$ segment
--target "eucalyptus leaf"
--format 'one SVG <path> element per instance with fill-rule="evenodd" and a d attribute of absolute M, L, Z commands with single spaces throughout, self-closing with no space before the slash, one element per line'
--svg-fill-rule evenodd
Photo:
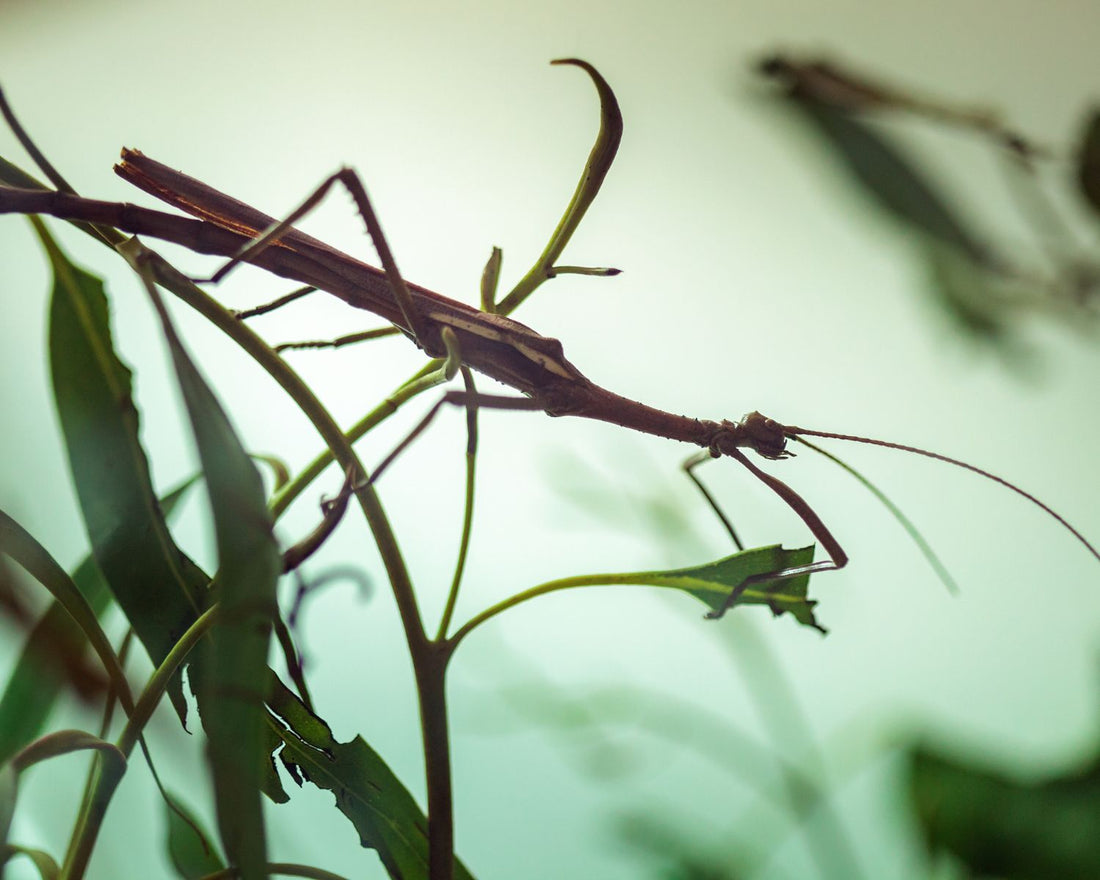
<path fill-rule="evenodd" d="M 4 512 L 0 510 L 0 551 L 15 561 L 48 590 L 74 620 L 90 643 L 115 686 L 125 706 L 131 706 L 129 686 L 111 645 L 87 601 L 68 574 L 34 537 Z"/>
<path fill-rule="evenodd" d="M 41 734 L 61 690 L 67 682 L 74 683 L 69 661 L 78 662 L 82 658 L 87 642 L 81 629 L 61 604 L 55 600 L 31 631 L 0 699 L 0 763 L 6 761 L 20 749 Z M 88 556 L 74 569 L 72 579 L 78 591 L 84 596 L 96 617 L 100 617 L 110 604 L 110 591 L 92 556 Z M 197 478 L 191 478 L 167 494 L 160 502 L 164 517 L 169 519 Z"/>
<path fill-rule="evenodd" d="M 218 558 L 214 595 L 221 611 L 209 634 L 207 648 L 202 657 L 197 696 L 208 741 L 220 835 L 228 856 L 244 880 L 260 880 L 268 875 L 261 795 L 266 772 L 264 755 L 266 715 L 262 702 L 268 690 L 269 671 L 266 662 L 274 616 L 278 615 L 276 588 L 282 564 L 260 475 L 238 439 L 229 419 L 186 351 L 143 264 L 141 245 L 133 241 L 119 248 L 141 274 L 161 322 L 194 437 L 210 501 Z"/>
<path fill-rule="evenodd" d="M 185 807 L 175 794 L 167 794 L 170 801 L 163 804 L 167 829 L 166 844 L 170 860 L 178 876 L 184 880 L 195 880 L 225 868 L 225 864 L 206 831 L 193 812 Z"/>
<path fill-rule="evenodd" d="M 269 697 L 269 705 L 277 709 L 280 719 L 288 726 L 284 728 L 271 719 L 272 728 L 277 730 L 285 745 L 279 756 L 286 770 L 299 786 L 307 781 L 334 794 L 336 807 L 347 817 L 359 835 L 362 845 L 376 850 L 390 877 L 396 880 L 428 880 L 428 851 L 427 820 L 413 797 L 380 756 L 360 736 L 347 743 L 337 742 L 324 722 L 311 713 L 290 691 L 282 688 Z M 457 880 L 472 880 L 472 875 L 456 858 L 454 875 Z"/>
<path fill-rule="evenodd" d="M 132 397 L 131 372 L 115 354 L 109 322 L 108 304 L 101 281 L 70 263 L 41 223 L 35 226 L 50 261 L 54 275 L 50 312 L 49 346 L 54 395 L 77 493 L 96 564 L 153 662 L 157 665 L 206 606 L 207 576 L 177 547 L 168 531 L 150 478 L 148 462 L 139 437 L 139 416 Z M 178 673 L 168 691 L 181 721 L 186 721 L 186 706 Z"/>
<path fill-rule="evenodd" d="M 789 100 L 814 127 L 842 161 L 852 177 L 872 200 L 900 220 L 937 240 L 954 248 L 978 265 L 994 267 L 997 262 L 989 250 L 971 230 L 929 178 L 897 148 L 854 114 L 815 100 L 791 98 Z"/>

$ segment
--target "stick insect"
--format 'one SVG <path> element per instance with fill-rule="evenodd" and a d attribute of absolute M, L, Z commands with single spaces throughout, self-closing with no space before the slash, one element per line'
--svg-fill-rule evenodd
<path fill-rule="evenodd" d="M 690 466 L 708 458 L 732 457 L 785 502 L 802 519 L 829 558 L 754 575 L 743 580 L 708 617 L 721 618 L 749 587 L 844 568 L 849 555 L 809 503 L 785 482 L 761 469 L 745 453 L 750 450 L 768 461 L 791 457 L 787 441 L 815 437 L 870 444 L 919 454 L 963 468 L 1002 484 L 1040 507 L 1074 535 L 1100 561 L 1100 552 L 1078 531 L 1041 500 L 1001 478 L 965 462 L 907 445 L 783 424 L 754 411 L 739 420 L 706 420 L 673 414 L 614 393 L 592 382 L 564 356 L 562 344 L 504 315 L 464 304 L 403 280 L 361 180 L 347 167 L 331 175 L 294 211 L 281 222 L 135 150 L 126 149 L 114 171 L 124 179 L 161 200 L 194 216 L 197 220 L 131 205 L 86 199 L 69 193 L 0 187 L 0 212 L 42 213 L 76 221 L 110 225 L 134 234 L 151 236 L 180 244 L 194 251 L 229 259 L 209 281 L 218 281 L 240 263 L 250 263 L 314 289 L 322 290 L 388 321 L 431 357 L 453 359 L 520 392 L 523 397 L 483 394 L 471 389 L 446 392 L 409 436 L 374 473 L 373 480 L 421 432 L 444 404 L 535 411 L 593 419 L 702 447 Z M 371 266 L 295 229 L 293 225 L 338 184 L 350 193 L 374 243 L 384 268 Z M 595 80 L 605 106 L 609 96 L 615 114 L 619 113 L 605 81 L 588 63 L 570 58 L 563 62 L 583 67 Z"/>

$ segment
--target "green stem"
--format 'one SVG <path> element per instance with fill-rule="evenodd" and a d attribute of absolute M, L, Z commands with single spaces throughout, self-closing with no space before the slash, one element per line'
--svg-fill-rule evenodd
<path fill-rule="evenodd" d="M 436 642 L 429 645 L 429 649 L 415 665 L 415 671 L 420 710 L 422 739 L 426 767 L 429 858 L 428 880 L 454 880 L 454 836 L 453 801 L 449 731 L 445 689 L 446 685 L 446 669 L 452 650 L 450 645 Z"/>
<path fill-rule="evenodd" d="M 428 364 L 376 407 L 369 412 L 343 434 L 349 447 L 379 424 L 394 414 L 403 403 L 446 380 L 441 367 L 443 360 L 435 360 Z M 280 517 L 290 505 L 335 459 L 333 448 L 327 447 L 317 457 L 274 495 L 270 506 L 274 519 Z"/>
<path fill-rule="evenodd" d="M 467 367 L 462 367 L 463 379 L 469 399 L 467 410 L 467 426 L 468 440 L 466 454 L 466 476 L 463 523 L 458 556 L 450 588 L 436 638 L 437 643 L 444 641 L 452 619 L 466 563 L 472 530 L 478 438 L 477 408 L 477 395 L 472 375 Z"/>
<path fill-rule="evenodd" d="M 124 757 L 128 758 L 165 691 L 172 677 L 216 618 L 217 605 L 202 614 L 188 629 L 172 648 L 150 678 L 142 694 L 136 703 L 116 744 Z M 122 776 L 121 772 L 106 772 L 103 762 L 97 762 L 91 794 L 81 809 L 61 872 L 59 880 L 78 880 L 83 877 L 100 829 L 106 810 Z"/>
<path fill-rule="evenodd" d="M 576 587 L 638 583 L 636 574 L 632 580 L 630 575 L 598 574 L 573 576 L 549 581 L 523 591 L 493 605 L 471 618 L 444 643 L 452 650 L 472 631 L 492 618 L 524 602 L 552 592 Z"/>

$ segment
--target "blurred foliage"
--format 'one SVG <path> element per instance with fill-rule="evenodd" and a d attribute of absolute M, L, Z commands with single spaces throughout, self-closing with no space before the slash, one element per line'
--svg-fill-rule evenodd
<path fill-rule="evenodd" d="M 918 95 L 826 60 L 772 55 L 757 65 L 760 73 L 778 84 L 777 98 L 806 123 L 860 193 L 909 232 L 918 256 L 928 264 L 927 274 L 935 300 L 961 332 L 993 349 L 1011 365 L 1026 368 L 1031 355 L 1018 336 L 1022 319 L 1038 315 L 1056 318 L 1075 330 L 1095 331 L 1100 314 L 1100 255 L 1063 216 L 1058 204 L 1066 193 L 1100 213 L 1100 126 L 1096 109 L 1087 111 L 1082 140 L 1064 152 L 1043 146 L 1005 126 L 995 114 Z M 992 241 L 957 203 L 957 188 L 926 169 L 899 141 L 901 134 L 883 123 L 905 117 L 922 119 L 937 125 L 965 130 L 984 140 L 1004 169 L 1005 181 L 1021 219 L 1034 235 L 1030 245 Z"/>

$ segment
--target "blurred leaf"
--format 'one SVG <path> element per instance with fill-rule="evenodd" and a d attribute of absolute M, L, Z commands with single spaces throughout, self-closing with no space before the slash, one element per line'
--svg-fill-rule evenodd
<path fill-rule="evenodd" d="M 951 761 L 918 747 L 911 755 L 910 789 L 929 850 L 949 850 L 977 874 L 1016 880 L 1079 880 L 1100 877 L 1100 770 L 1096 765 L 1085 772 L 1029 784 L 975 768 L 969 764 Z"/>
<path fill-rule="evenodd" d="M 9 763 L 0 764 L 0 845 L 6 845 L 18 791 L 18 773 Z M 4 861 L 0 859 L 0 866 Z"/>
<path fill-rule="evenodd" d="M 789 102 L 800 110 L 832 148 L 855 180 L 876 203 L 899 219 L 966 255 L 976 264 L 992 267 L 996 264 L 989 251 L 968 228 L 933 185 L 916 166 L 870 127 L 862 123 L 852 114 L 814 100 L 792 98 Z"/>
<path fill-rule="evenodd" d="M 173 543 L 153 489 L 147 460 L 139 438 L 139 419 L 131 394 L 131 373 L 114 352 L 109 323 L 108 306 L 101 282 L 69 262 L 41 223 L 35 225 L 53 268 L 54 282 L 50 314 L 49 346 L 54 393 L 75 484 L 94 557 L 113 594 L 155 664 L 159 664 L 206 605 L 207 576 Z M 186 721 L 186 706 L 178 673 L 167 691 L 181 721 Z"/>
<path fill-rule="evenodd" d="M 33 848 L 10 844 L 0 847 L 0 869 L 9 860 L 16 855 L 24 855 L 32 862 L 43 880 L 57 880 L 60 876 L 60 869 L 55 860 L 45 851 Z"/>
<path fill-rule="evenodd" d="M 61 604 L 55 600 L 31 631 L 0 699 L 0 763 L 6 761 L 21 748 L 41 734 L 61 688 L 67 683 L 75 687 L 82 696 L 81 682 L 88 669 L 84 657 L 87 641 L 81 629 Z M 88 556 L 79 565 L 71 578 L 98 618 L 110 604 L 110 592 L 92 556 Z M 170 518 L 187 490 L 198 478 L 191 478 L 166 495 L 160 503 L 165 517 Z"/>
<path fill-rule="evenodd" d="M 646 866 L 652 870 L 661 865 L 660 873 L 648 873 L 663 880 L 742 880 L 753 873 L 743 865 L 750 861 L 738 856 L 739 846 L 728 840 L 724 841 L 724 852 L 721 858 L 703 852 L 703 848 L 691 841 L 688 837 L 641 815 L 630 815 L 621 820 L 619 826 L 620 838 L 646 856 Z"/>
<path fill-rule="evenodd" d="M 29 744 L 13 758 L 11 765 L 18 773 L 37 763 L 77 751 L 90 750 L 100 752 L 106 764 L 113 765 L 113 771 L 122 776 L 127 762 L 125 755 L 113 744 L 85 731 L 73 729 L 65 729 L 48 734 Z"/>
<path fill-rule="evenodd" d="M 946 248 L 931 244 L 924 249 L 930 287 L 943 311 L 951 322 L 953 329 L 976 341 L 991 347 L 1007 366 L 1024 375 L 1033 370 L 1036 364 L 1034 354 L 1013 330 L 1009 318 L 1010 309 L 998 290 L 998 278 L 984 268 Z"/>
<path fill-rule="evenodd" d="M 152 282 L 143 274 L 150 295 L 159 314 L 195 440 L 211 505 L 219 564 L 214 583 L 214 597 L 221 609 L 201 659 L 200 688 L 196 692 L 208 741 L 220 833 L 228 857 L 244 880 L 266 878 L 266 850 L 261 795 L 265 774 L 266 713 L 263 706 L 270 674 L 266 662 L 274 617 L 278 614 L 276 588 L 282 565 L 259 473 L 240 443 L 222 407 L 190 359 Z M 124 253 L 141 272 L 140 250 Z"/>
<path fill-rule="evenodd" d="M 334 794 L 337 808 L 350 820 L 359 835 L 362 846 L 375 849 L 391 878 L 395 880 L 428 880 L 428 852 L 427 821 L 415 800 L 378 754 L 360 736 L 347 743 L 336 742 L 325 722 L 313 715 L 289 690 L 283 688 L 269 697 L 269 703 L 291 730 L 279 728 L 279 734 L 285 744 L 279 758 L 297 784 L 307 781 Z M 472 876 L 457 858 L 455 864 L 455 880 L 472 880 Z"/>
<path fill-rule="evenodd" d="M 273 481 L 273 490 L 277 492 L 281 489 L 289 482 L 290 476 L 289 469 L 286 463 L 280 458 L 271 454 L 252 453 L 251 457 L 255 460 L 263 463 L 271 469 Z"/>
<path fill-rule="evenodd" d="M 185 880 L 196 880 L 226 867 L 204 828 L 191 810 L 187 809 L 176 795 L 169 795 L 172 804 L 164 803 L 167 828 L 166 843 L 170 859 L 177 875 Z"/>
<path fill-rule="evenodd" d="M 814 546 L 787 550 L 777 544 L 741 552 L 701 566 L 667 571 L 633 573 L 614 575 L 607 583 L 625 583 L 669 587 L 679 589 L 697 598 L 714 611 L 721 608 L 732 590 L 750 576 L 810 563 L 813 558 Z M 787 580 L 755 584 L 744 592 L 733 605 L 767 605 L 776 617 L 787 611 L 802 624 L 826 632 L 816 621 L 813 609 L 817 602 L 807 599 L 809 574 Z"/>
<path fill-rule="evenodd" d="M 1095 211 L 1100 212 L 1100 108 L 1093 108 L 1085 130 L 1078 156 L 1077 181 L 1081 191 L 1087 201 Z"/>
<path fill-rule="evenodd" d="M 90 643 L 119 694 L 129 694 L 129 685 L 111 645 L 99 624 L 96 615 L 69 575 L 37 540 L 4 512 L 0 510 L 0 552 L 9 556 L 45 587 L 74 620 Z"/>

